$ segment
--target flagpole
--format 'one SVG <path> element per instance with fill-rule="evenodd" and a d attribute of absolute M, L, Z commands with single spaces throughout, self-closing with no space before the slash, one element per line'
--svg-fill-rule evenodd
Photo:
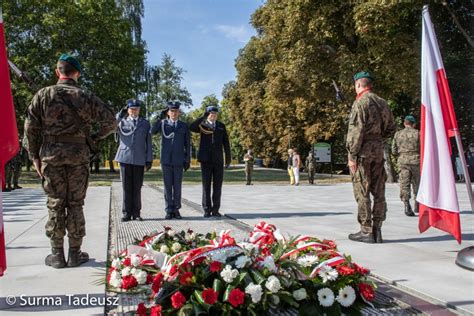
<path fill-rule="evenodd" d="M 459 131 L 457 128 L 453 130 L 459 155 L 463 169 L 465 182 L 467 188 L 467 192 L 469 197 L 471 208 L 471 210 L 474 214 L 474 207 L 473 194 L 471 182 L 466 162 L 462 143 Z"/>

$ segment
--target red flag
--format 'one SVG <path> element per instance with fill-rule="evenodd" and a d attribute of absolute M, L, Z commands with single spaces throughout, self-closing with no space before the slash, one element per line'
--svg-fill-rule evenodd
<path fill-rule="evenodd" d="M 0 93 L 1 97 L 0 108 L 0 113 L 2 113 L 2 122 L 0 125 L 0 165 L 1 181 L 4 181 L 4 165 L 19 151 L 19 144 L 17 127 L 10 82 L 8 63 L 4 34 L 3 19 L 1 9 L 0 10 Z M 1 277 L 6 269 L 6 254 L 4 232 L 3 217 L 2 198 L 0 198 L 0 275 Z"/>
<path fill-rule="evenodd" d="M 460 244 L 461 242 L 460 213 L 451 159 L 451 149 L 449 137 L 454 136 L 453 129 L 457 129 L 457 123 L 448 83 L 436 37 L 428 10 L 428 5 L 423 8 L 422 53 L 422 64 L 421 68 L 422 82 L 421 152 L 421 177 L 417 200 L 420 204 L 419 209 L 419 228 L 422 233 L 432 226 L 452 234 Z"/>

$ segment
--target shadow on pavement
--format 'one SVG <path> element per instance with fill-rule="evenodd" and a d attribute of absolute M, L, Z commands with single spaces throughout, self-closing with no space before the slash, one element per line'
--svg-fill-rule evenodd
<path fill-rule="evenodd" d="M 224 213 L 228 216 L 239 219 L 263 218 L 276 218 L 297 217 L 303 217 L 324 216 L 341 215 L 354 214 L 350 212 L 288 212 L 286 213 Z"/>
<path fill-rule="evenodd" d="M 427 242 L 438 241 L 442 241 L 455 240 L 453 239 L 455 238 L 450 235 L 443 235 L 443 236 L 421 237 L 402 239 L 384 239 L 384 243 L 398 243 L 417 242 Z M 462 234 L 462 240 L 466 241 L 470 241 L 474 240 L 474 234 L 469 233 L 471 234 Z"/>

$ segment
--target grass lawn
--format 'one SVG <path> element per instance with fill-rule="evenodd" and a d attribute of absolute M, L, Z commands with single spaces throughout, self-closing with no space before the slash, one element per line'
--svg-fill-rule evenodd
<path fill-rule="evenodd" d="M 266 183 L 285 184 L 289 182 L 288 174 L 285 170 L 257 168 L 254 172 L 252 181 L 256 183 Z M 90 174 L 89 186 L 109 186 L 113 180 L 119 181 L 120 177 L 119 172 L 112 173 L 105 169 L 101 169 L 99 174 Z M 245 184 L 245 173 L 243 167 L 230 168 L 225 170 L 224 180 L 224 184 Z M 41 182 L 35 171 L 23 171 L 20 180 L 20 185 L 27 187 L 35 187 L 40 186 Z M 350 182 L 350 177 L 336 175 L 332 176 L 324 174 L 317 174 L 315 180 L 316 184 L 329 184 L 346 182 Z M 183 183 L 187 184 L 197 184 L 201 183 L 201 173 L 200 168 L 192 168 L 184 173 Z M 162 184 L 162 173 L 160 168 L 154 168 L 145 174 L 145 182 L 158 184 Z M 307 173 L 301 173 L 301 183 L 307 183 Z"/>

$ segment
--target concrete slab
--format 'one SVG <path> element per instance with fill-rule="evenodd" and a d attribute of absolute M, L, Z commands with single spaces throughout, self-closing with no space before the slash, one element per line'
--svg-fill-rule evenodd
<path fill-rule="evenodd" d="M 464 183 L 457 185 L 461 211 L 461 220 L 463 242 L 461 246 L 449 235 L 433 228 L 422 234 L 419 233 L 417 217 L 406 217 L 403 212 L 403 205 L 399 198 L 399 188 L 397 184 L 387 184 L 386 195 L 388 206 L 387 220 L 384 224 L 383 231 L 385 243 L 370 245 L 347 240 L 348 233 L 355 232 L 359 229 L 356 218 L 357 207 L 353 196 L 351 183 L 331 185 L 301 185 L 297 187 L 286 185 L 224 185 L 221 211 L 251 226 L 262 220 L 276 225 L 286 234 L 310 234 L 317 237 L 337 240 L 340 250 L 352 255 L 355 261 L 370 268 L 375 275 L 404 289 L 454 308 L 461 313 L 474 314 L 474 273 L 458 267 L 454 262 L 458 251 L 466 247 L 474 245 L 474 221 Z M 202 191 L 200 185 L 188 185 L 183 187 L 183 197 L 200 205 Z"/>
<path fill-rule="evenodd" d="M 47 315 L 62 314 L 73 311 L 75 315 L 103 315 L 104 286 L 95 283 L 104 276 L 107 247 L 110 197 L 110 187 L 89 187 L 85 204 L 86 232 L 89 237 L 85 237 L 82 249 L 89 253 L 91 259 L 88 263 L 76 268 L 54 269 L 44 265 L 44 257 L 50 253 L 50 243 L 43 230 L 47 219 L 46 198 L 42 190 L 38 189 L 23 189 L 4 194 L 4 214 L 6 238 L 8 267 L 4 277 L 0 278 L 0 308 L 2 315 L 43 314 Z M 16 300 L 16 304 L 7 304 L 8 299 L 10 303 Z"/>

